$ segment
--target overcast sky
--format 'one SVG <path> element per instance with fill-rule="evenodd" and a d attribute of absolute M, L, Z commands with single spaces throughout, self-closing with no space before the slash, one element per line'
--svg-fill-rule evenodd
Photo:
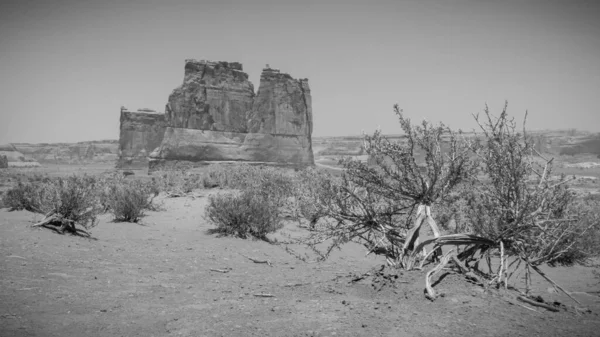
<path fill-rule="evenodd" d="M 184 60 L 190 58 L 241 62 L 257 90 L 261 71 L 266 63 L 297 78 L 308 78 L 313 100 L 314 136 L 357 135 L 363 130 L 370 133 L 380 125 L 384 133 L 396 133 L 400 130 L 392 108 L 397 102 L 412 120 L 442 121 L 453 127 L 471 130 L 475 125 L 470 114 L 482 111 L 487 102 L 494 113 L 501 111 L 504 100 L 509 100 L 509 113 L 519 118 L 529 109 L 528 125 L 532 129 L 558 129 L 571 128 L 600 131 L 600 1 L 539 0 L 495 1 L 422 0 L 364 1 L 281 1 L 199 1 L 87 0 L 59 1 L 3 0 L 0 5 L 0 142 L 68 142 L 118 138 L 120 107 L 164 109 L 169 93 L 183 81 Z"/>

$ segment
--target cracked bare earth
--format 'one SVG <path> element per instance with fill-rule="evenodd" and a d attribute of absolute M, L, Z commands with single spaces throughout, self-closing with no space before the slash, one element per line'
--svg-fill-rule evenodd
<path fill-rule="evenodd" d="M 111 215 L 104 215 L 92 232 L 93 239 L 58 234 L 47 229 L 30 227 L 40 216 L 29 212 L 0 209 L 0 336 L 145 336 L 495 336 L 598 336 L 600 329 L 600 279 L 594 276 L 592 267 L 545 268 L 554 280 L 566 287 L 581 304 L 577 304 L 561 294 L 551 291 L 543 280 L 534 278 L 535 292 L 548 301 L 562 303 L 559 312 L 549 312 L 542 308 L 525 305 L 496 290 L 486 290 L 468 283 L 458 274 L 446 274 L 434 287 L 443 295 L 432 303 L 423 296 L 425 271 L 397 272 L 393 274 L 378 271 L 383 262 L 380 257 L 366 256 L 363 247 L 349 245 L 322 263 L 305 263 L 290 255 L 280 246 L 258 241 L 216 237 L 206 233 L 211 226 L 203 216 L 208 195 L 219 191 L 200 191 L 199 197 L 163 199 L 163 211 L 149 213 L 141 224 L 111 222 Z M 302 234 L 303 229 L 294 222 L 289 222 L 276 238 Z M 269 263 L 256 263 L 251 258 Z"/>

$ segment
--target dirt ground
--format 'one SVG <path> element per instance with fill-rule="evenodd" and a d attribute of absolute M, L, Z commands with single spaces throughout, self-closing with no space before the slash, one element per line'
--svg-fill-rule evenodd
<path fill-rule="evenodd" d="M 485 291 L 456 274 L 447 274 L 434 288 L 445 295 L 432 302 L 423 296 L 425 271 L 398 272 L 398 278 L 377 271 L 384 261 L 376 256 L 365 256 L 364 247 L 348 246 L 324 263 L 305 263 L 287 253 L 281 246 L 259 241 L 215 237 L 206 231 L 213 226 L 202 217 L 208 196 L 220 190 L 198 191 L 196 198 L 161 198 L 163 210 L 149 213 L 140 224 L 112 222 L 110 215 L 103 215 L 99 225 L 92 230 L 93 239 L 56 234 L 49 229 L 28 227 L 42 216 L 24 211 L 10 212 L 6 209 L 0 210 L 0 336 L 366 336 L 600 336 L 600 278 L 595 276 L 593 267 L 545 268 L 551 278 L 568 289 L 582 304 L 577 304 L 561 294 L 548 290 L 549 285 L 538 277 L 534 280 L 535 292 L 548 301 L 560 301 L 563 305 L 558 313 L 523 305 L 495 290 Z M 274 237 L 279 239 L 300 234 L 305 230 L 291 221 Z M 248 257 L 270 261 L 271 265 L 251 261 Z M 370 276 L 358 281 L 359 276 L 370 271 Z M 576 311 L 573 306 L 590 309 Z"/>

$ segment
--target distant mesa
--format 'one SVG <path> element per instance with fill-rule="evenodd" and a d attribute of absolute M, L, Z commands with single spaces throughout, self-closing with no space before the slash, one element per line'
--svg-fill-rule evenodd
<path fill-rule="evenodd" d="M 100 140 L 98 141 L 92 141 L 73 143 L 41 143 L 37 144 L 23 143 L 16 143 L 10 144 L 18 151 L 28 157 L 41 164 L 75 164 L 108 163 L 114 163 L 117 159 L 118 142 L 115 140 Z"/>
<path fill-rule="evenodd" d="M 203 165 L 210 162 L 227 161 L 253 162 L 289 166 L 301 166 L 314 165 L 311 136 L 313 127 L 312 106 L 310 88 L 306 79 L 299 80 L 268 66 L 262 72 L 257 94 L 239 62 L 185 60 L 183 83 L 171 92 L 163 114 L 151 113 L 148 108 L 132 112 L 123 107 L 121 113 L 118 167 L 139 167 L 148 164 L 151 170 L 160 168 Z"/>
<path fill-rule="evenodd" d="M 10 144 L 4 144 L 0 146 L 0 168 L 23 167 L 38 167 L 41 165 L 37 161 L 32 158 L 26 156 L 22 153 L 17 150 L 14 145 Z"/>

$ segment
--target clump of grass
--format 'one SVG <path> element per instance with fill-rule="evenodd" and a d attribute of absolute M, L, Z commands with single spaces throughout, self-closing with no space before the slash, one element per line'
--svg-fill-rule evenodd
<path fill-rule="evenodd" d="M 216 225 L 215 229 L 210 230 L 210 232 L 239 237 L 245 239 L 249 237 L 253 237 L 262 240 L 269 241 L 266 235 L 279 229 L 283 226 L 280 221 L 278 208 L 276 204 L 273 200 L 255 191 L 245 190 L 240 193 L 230 193 L 211 196 L 206 211 L 206 217 Z"/>

